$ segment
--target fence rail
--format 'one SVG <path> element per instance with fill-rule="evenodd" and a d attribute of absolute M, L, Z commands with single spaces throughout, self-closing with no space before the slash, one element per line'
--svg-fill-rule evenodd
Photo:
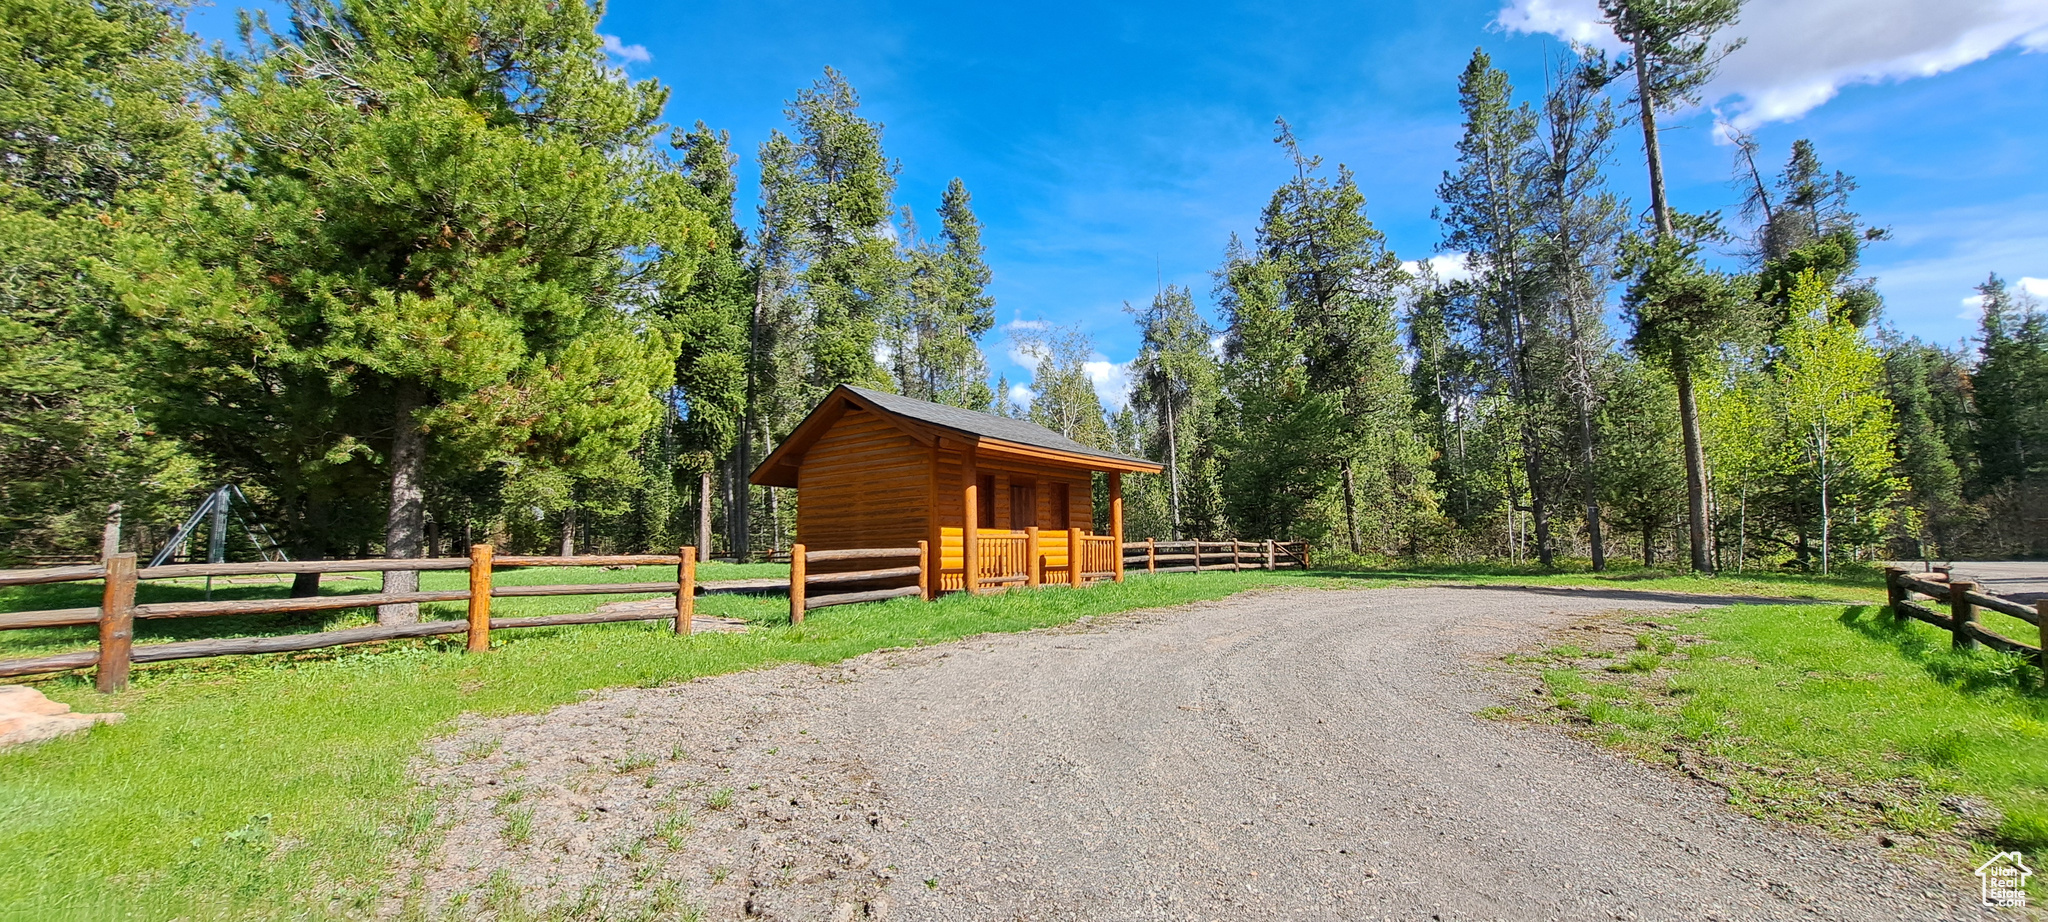
<path fill-rule="evenodd" d="M 689 634 L 697 595 L 788 593 L 792 624 L 817 608 L 906 597 L 934 598 L 941 590 L 936 549 L 922 540 L 914 547 L 817 550 L 792 545 L 788 582 L 774 578 L 698 582 L 695 549 L 686 547 L 677 554 L 585 556 L 495 555 L 491 545 L 475 545 L 468 557 L 190 564 L 137 568 L 134 554 L 115 555 L 98 564 L 0 572 L 0 587 L 102 580 L 100 606 L 0 613 L 0 630 L 99 625 L 99 649 L 0 661 L 0 678 L 96 668 L 96 687 L 109 693 L 126 686 L 131 664 L 230 655 L 290 652 L 397 639 L 464 634 L 469 652 L 487 651 L 491 630 L 643 620 L 672 620 L 676 634 Z M 1033 527 L 1022 534 L 978 535 L 979 566 L 971 591 L 1041 585 L 1053 577 L 1075 589 L 1100 580 L 1122 581 L 1127 570 L 1141 566 L 1150 573 L 1309 568 L 1309 551 L 1305 542 L 1177 541 L 1119 543 L 1111 536 L 1085 535 L 1077 527 L 1044 539 Z M 429 592 L 371 593 L 228 601 L 136 603 L 136 585 L 146 580 L 196 577 L 467 570 L 467 589 Z M 301 634 L 198 640 L 132 645 L 135 620 L 274 614 L 455 601 L 468 602 L 465 620 L 373 625 Z M 514 618 L 492 617 L 491 599 L 613 594 L 674 594 L 673 610 L 630 610 Z M 514 567 L 650 566 L 676 566 L 675 581 L 495 587 L 494 573 Z M 2013 602 L 1966 594 L 1973 604 L 2005 612 Z M 1976 627 L 1993 645 L 2018 643 Z"/>
<path fill-rule="evenodd" d="M 1140 566 L 1153 573 L 1297 569 L 1306 570 L 1310 568 L 1307 542 L 1245 541 L 1232 539 L 1223 541 L 1158 541 L 1130 542 L 1123 545 L 1124 564 L 1128 569 Z"/>
<path fill-rule="evenodd" d="M 2044 671 L 2044 682 L 2048 682 L 2048 658 L 2043 652 L 2048 646 L 2048 600 L 2038 601 L 2032 606 L 1983 592 L 1975 582 L 1948 579 L 1944 573 L 1913 575 L 1903 568 L 1886 569 L 1888 603 L 1897 618 L 1911 617 L 1950 631 L 1956 649 L 1970 649 L 1982 646 L 2031 657 Z M 1985 628 L 1980 622 L 1980 614 L 1985 609 L 2005 614 L 2032 625 L 2039 631 L 2039 645 L 2032 645 Z M 1923 604 L 1923 599 L 1943 603 L 1947 608 L 1946 615 Z"/>
<path fill-rule="evenodd" d="M 96 686 L 103 692 L 125 687 L 131 664 L 227 655 L 300 651 L 368 642 L 465 633 L 469 651 L 488 650 L 490 630 L 634 620 L 673 620 L 677 634 L 689 634 L 697 594 L 761 591 L 760 581 L 696 582 L 694 549 L 685 547 L 676 555 L 625 555 L 581 557 L 495 556 L 490 545 L 478 545 L 469 557 L 199 564 L 138 568 L 133 554 L 116 555 L 95 566 L 0 572 L 0 587 L 102 579 L 102 601 L 98 607 L 0 613 L 0 630 L 99 624 L 99 650 L 0 661 L 0 678 L 96 667 Z M 437 571 L 468 570 L 469 588 L 451 591 L 325 595 L 297 598 L 136 604 L 136 587 L 140 581 L 175 578 L 349 572 Z M 469 602 L 466 620 L 376 625 L 312 633 L 133 645 L 133 622 L 142 619 L 260 615 L 450 601 Z M 670 593 L 677 598 L 672 611 L 597 612 L 520 618 L 492 618 L 491 599 L 546 596 Z M 667 565 L 677 567 L 677 579 L 658 582 L 573 584 L 493 587 L 494 571 L 510 567 Z"/>
<path fill-rule="evenodd" d="M 791 571 L 789 582 L 790 617 L 792 624 L 802 624 L 807 612 L 818 608 L 915 596 L 930 599 L 932 587 L 927 575 L 930 571 L 930 550 L 928 541 L 921 541 L 914 547 L 822 550 L 809 552 L 803 544 L 793 544 L 790 551 Z M 827 572 L 811 572 L 810 565 L 824 562 L 838 566 L 875 564 L 864 569 L 834 569 Z M 901 565 L 904 560 L 915 560 L 913 565 Z M 908 585 L 900 584 L 907 579 L 913 582 Z M 893 562 L 896 566 L 879 566 Z"/>

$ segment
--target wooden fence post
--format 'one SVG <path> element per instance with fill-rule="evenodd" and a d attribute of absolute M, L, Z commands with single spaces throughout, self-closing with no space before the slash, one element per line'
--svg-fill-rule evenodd
<path fill-rule="evenodd" d="M 493 574 L 493 547 L 487 543 L 470 547 L 468 618 L 466 651 L 472 653 L 486 652 L 489 648 L 491 597 Z"/>
<path fill-rule="evenodd" d="M 680 549 L 679 557 L 677 595 L 675 612 L 674 633 L 679 636 L 690 635 L 694 629 L 694 600 L 696 589 L 696 569 L 697 557 L 696 548 L 685 546 Z"/>
<path fill-rule="evenodd" d="M 130 674 L 136 581 L 136 559 L 134 553 L 109 555 L 104 560 L 105 575 L 99 623 L 99 657 L 96 670 L 96 689 L 104 694 L 125 690 Z"/>
<path fill-rule="evenodd" d="M 806 549 L 804 544 L 794 544 L 791 548 L 791 577 L 789 597 L 792 624 L 800 624 L 804 621 L 805 607 L 806 573 Z"/>
<path fill-rule="evenodd" d="M 1885 570 L 1885 579 L 1887 591 L 1887 603 L 1895 620 L 1904 620 L 1907 616 L 1902 605 L 1906 598 L 1906 592 L 1900 583 L 1900 578 L 1905 571 L 1901 568 L 1888 566 Z"/>
<path fill-rule="evenodd" d="M 926 601 L 930 601 L 934 598 L 937 581 L 932 560 L 931 546 L 929 540 L 919 540 L 918 545 L 919 569 L 918 584 L 921 598 Z"/>
<path fill-rule="evenodd" d="M 1241 572 L 1240 542 L 1234 536 L 1230 539 L 1232 560 L 1232 568 L 1233 572 Z"/>
<path fill-rule="evenodd" d="M 1202 569 L 1201 550 L 1201 541 L 1197 539 L 1190 542 L 1193 551 L 1195 571 L 1199 573 Z"/>
<path fill-rule="evenodd" d="M 2035 604 L 2039 634 L 2039 645 L 2041 649 L 2041 653 L 2037 655 L 2037 663 L 2042 673 L 2042 684 L 2044 688 L 2048 688 L 2048 600 L 2038 600 Z"/>
<path fill-rule="evenodd" d="M 1951 581 L 1949 588 L 1949 598 L 1953 629 L 1952 645 L 1954 649 L 1964 650 L 1975 649 L 1980 646 L 1975 633 L 1979 616 L 1978 607 L 1967 599 L 1967 594 L 1976 589 L 1976 584 L 1969 581 Z"/>
<path fill-rule="evenodd" d="M 1025 530 L 1026 540 L 1026 566 L 1027 588 L 1035 589 L 1041 587 L 1043 580 L 1043 560 L 1040 529 L 1036 526 L 1027 526 Z"/>
<path fill-rule="evenodd" d="M 1276 570 L 1276 555 L 1275 542 L 1271 539 L 1266 539 L 1265 544 L 1265 570 L 1272 571 Z"/>
<path fill-rule="evenodd" d="M 1083 560 L 1084 552 L 1081 529 L 1071 526 L 1068 530 L 1068 545 L 1069 577 L 1070 587 L 1078 589 L 1084 585 L 1083 570 Z"/>
<path fill-rule="evenodd" d="M 1147 565 L 1147 572 L 1150 573 L 1156 572 L 1157 567 L 1156 556 L 1156 539 L 1149 536 L 1146 543 Z"/>

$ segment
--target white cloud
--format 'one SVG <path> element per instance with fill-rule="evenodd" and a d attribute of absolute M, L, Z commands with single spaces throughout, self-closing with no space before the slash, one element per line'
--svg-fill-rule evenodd
<path fill-rule="evenodd" d="M 1766 123 L 1794 120 L 1833 98 L 1843 87 L 1931 76 L 1952 71 L 2015 45 L 2030 51 L 2048 51 L 2048 4 L 2038 0 L 1801 0 L 1797 2 L 1753 2 L 1743 8 L 1741 18 L 1725 35 L 1747 38 L 1746 44 L 1727 58 L 1704 96 L 1722 121 L 1744 131 Z M 1511 32 L 1550 34 L 1615 51 L 1620 45 L 1602 23 L 1597 0 L 1508 0 L 1496 17 L 1496 25 Z"/>
<path fill-rule="evenodd" d="M 1036 394 L 1027 385 L 1019 383 L 1011 385 L 1007 395 L 1008 400 L 1011 405 L 1018 408 L 1027 408 L 1035 400 Z"/>
<path fill-rule="evenodd" d="M 1120 412 L 1128 403 L 1132 362 L 1115 363 L 1098 354 L 1096 361 L 1083 362 L 1083 371 L 1089 378 L 1100 400 L 1111 413 Z"/>
<path fill-rule="evenodd" d="M 1434 255 L 1423 261 L 1407 261 L 1403 263 L 1403 268 L 1412 275 L 1419 274 L 1425 262 L 1441 282 L 1467 281 L 1472 277 L 1466 262 L 1466 254 L 1454 252 Z"/>
<path fill-rule="evenodd" d="M 2048 298 L 2048 279 L 2029 277 L 2023 277 L 2018 280 L 2015 287 L 2026 294 L 2036 297 Z"/>
<path fill-rule="evenodd" d="M 649 63 L 652 59 L 652 55 L 645 46 L 637 44 L 625 45 L 618 36 L 600 33 L 603 51 L 612 56 L 624 61 L 634 63 Z"/>

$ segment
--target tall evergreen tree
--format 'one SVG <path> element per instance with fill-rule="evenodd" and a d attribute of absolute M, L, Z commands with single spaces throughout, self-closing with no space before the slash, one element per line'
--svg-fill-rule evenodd
<path fill-rule="evenodd" d="M 677 132 L 673 144 L 683 152 L 683 165 L 696 198 L 692 206 L 710 219 L 711 239 L 695 277 L 658 306 L 680 346 L 671 403 L 676 406 L 672 450 L 678 474 L 694 474 L 697 498 L 696 542 L 700 559 L 709 560 L 712 548 L 713 473 L 738 439 L 746 410 L 749 332 L 756 275 L 746 258 L 747 241 L 735 218 L 737 183 L 728 133 L 712 131 L 700 122 L 692 132 Z"/>
<path fill-rule="evenodd" d="M 1625 225 L 1625 205 L 1606 187 L 1603 167 L 1611 152 L 1611 137 L 1616 124 L 1611 103 L 1599 94 L 1600 58 L 1582 53 L 1563 67 L 1544 103 L 1533 198 L 1538 218 L 1532 248 L 1549 330 L 1553 331 L 1547 362 L 1558 398 L 1569 408 L 1569 434 L 1559 440 L 1573 447 L 1571 473 L 1578 483 L 1593 570 L 1604 570 L 1606 557 L 1599 483 L 1599 442 L 1595 419 L 1604 388 L 1603 357 L 1612 347 L 1605 325 L 1606 293 L 1613 282 L 1618 243 Z"/>
<path fill-rule="evenodd" d="M 1390 549 L 1399 544 L 1411 515 L 1434 504 L 1429 488 L 1426 445 L 1416 436 L 1413 407 L 1404 376 L 1393 313 L 1409 277 L 1365 213 L 1365 200 L 1350 169 L 1340 165 L 1334 178 L 1322 174 L 1320 158 L 1305 155 L 1283 119 L 1275 139 L 1288 153 L 1296 175 L 1276 190 L 1265 209 L 1257 238 L 1258 258 L 1278 274 L 1284 306 L 1300 329 L 1309 387 L 1334 397 L 1343 427 L 1337 440 L 1343 532 L 1351 550 Z"/>
<path fill-rule="evenodd" d="M 1446 249 L 1463 253 L 1474 278 L 1462 287 L 1463 320 L 1477 338 L 1474 353 L 1485 363 L 1490 381 L 1502 390 L 1517 425 L 1519 450 L 1539 561 L 1543 567 L 1553 567 L 1555 550 L 1551 532 L 1553 450 L 1561 440 L 1548 410 L 1555 383 L 1541 354 L 1555 337 L 1541 303 L 1543 292 L 1534 260 L 1539 172 L 1543 161 L 1536 147 L 1539 119 L 1526 105 L 1515 106 L 1506 74 L 1493 66 L 1483 50 L 1475 50 L 1460 80 L 1460 102 L 1466 129 L 1458 144 L 1458 170 L 1446 173 L 1438 188 Z M 1520 496 L 1509 495 L 1510 506 L 1521 506 Z"/>
<path fill-rule="evenodd" d="M 905 396 L 978 410 L 988 409 L 996 397 L 988 385 L 988 366 L 977 342 L 994 324 L 994 299 L 985 292 L 993 276 L 986 263 L 981 224 L 971 209 L 971 198 L 963 182 L 956 177 L 949 183 L 940 207 L 941 231 L 938 241 L 920 242 L 908 251 L 908 293 L 885 336 L 890 348 L 896 385 Z"/>
<path fill-rule="evenodd" d="M 1977 421 L 1976 430 L 1981 490 L 2006 482 L 2048 477 L 2048 317 L 2030 297 L 2011 291 L 2003 280 L 1993 274 L 1977 289 L 1982 307 L 1978 347 L 1980 357 L 1972 380 Z"/>
<path fill-rule="evenodd" d="M 1963 491 L 1968 461 L 1967 449 L 1950 436 L 1961 422 L 1965 408 L 1961 390 L 1962 362 L 1949 351 L 1886 331 L 1884 335 L 1884 383 L 1887 398 L 1896 409 L 1897 460 L 1909 486 L 1905 501 L 1911 514 L 1897 517 L 1916 557 L 1956 557 L 1971 516 Z M 1966 457 L 1959 459 L 1956 448 L 1963 447 Z"/>
<path fill-rule="evenodd" d="M 1680 234 L 1680 223 L 1667 200 L 1656 115 L 1695 101 L 1719 63 L 1739 42 L 1715 44 L 1714 35 L 1735 21 L 1743 0 L 1600 0 L 1607 24 L 1628 49 L 1618 68 L 1632 74 L 1650 184 L 1654 241 L 1633 263 L 1637 271 L 1631 294 L 1639 349 L 1666 362 L 1674 384 L 1685 464 L 1691 567 L 1704 573 L 1713 569 L 1708 529 L 1707 472 L 1693 381 L 1694 364 L 1705 344 L 1715 339 L 1733 304 L 1713 275 L 1697 265 L 1696 234 Z"/>
<path fill-rule="evenodd" d="M 1136 315 L 1142 341 L 1133 368 L 1133 402 L 1152 424 L 1143 448 L 1167 467 L 1162 477 L 1171 536 L 1177 539 L 1186 536 L 1189 519 L 1202 524 L 1212 521 L 1208 469 L 1213 463 L 1213 420 L 1220 387 L 1217 363 L 1209 342 L 1215 332 L 1196 309 L 1187 287 L 1166 286 L 1142 312 L 1127 305 L 1126 310 Z"/>
<path fill-rule="evenodd" d="M 606 61 L 591 5 L 530 0 L 335 3 L 301 0 L 289 6 L 290 29 L 252 43 L 252 57 L 224 67 L 216 107 L 229 148 L 219 163 L 220 190 L 180 217 L 178 250 L 139 272 L 126 293 L 164 421 L 209 455 L 268 483 L 291 502 L 352 468 L 373 467 L 386 501 L 385 554 L 416 557 L 424 546 L 424 486 L 430 471 L 500 467 L 523 501 L 558 510 L 573 504 L 577 482 L 637 477 L 634 451 L 662 414 L 660 394 L 673 378 L 676 352 L 669 338 L 635 317 L 665 289 L 686 283 L 711 238 L 686 183 L 648 148 L 667 92 L 653 81 L 628 82 Z M 392 573 L 387 590 L 415 587 L 416 573 Z M 401 605 L 379 612 L 385 620 L 412 620 L 417 611 Z"/>
<path fill-rule="evenodd" d="M 191 100 L 196 74 L 181 7 L 142 0 L 8 0 L 0 3 L 0 560 L 35 554 L 95 552 L 109 504 L 122 503 L 130 520 L 158 520 L 183 512 L 174 508 L 199 482 L 194 460 L 135 413 L 134 371 L 104 335 L 118 300 L 109 278 L 126 241 L 158 231 L 148 198 L 189 196 L 189 178 L 203 154 L 200 110 Z"/>
<path fill-rule="evenodd" d="M 1219 408 L 1218 449 L 1221 459 L 1220 474 L 1229 520 L 1241 533 L 1318 540 L 1328 536 L 1327 521 L 1319 508 L 1336 486 L 1344 422 L 1338 396 L 1312 387 L 1308 369 L 1308 333 L 1295 317 L 1299 308 L 1286 298 L 1286 276 L 1279 263 L 1255 258 L 1234 235 L 1217 278 L 1217 295 L 1227 321 L 1223 375 L 1226 396 Z"/>
<path fill-rule="evenodd" d="M 805 408 L 837 384 L 890 385 L 875 356 L 882 319 L 899 306 L 902 266 L 891 232 L 897 164 L 884 155 L 881 143 L 882 126 L 859 115 L 859 95 L 840 73 L 827 67 L 822 78 L 797 94 L 786 110 L 793 136 L 775 130 L 761 148 L 763 258 L 778 263 L 770 279 L 791 286 L 777 296 L 794 300 L 804 364 L 796 403 Z"/>

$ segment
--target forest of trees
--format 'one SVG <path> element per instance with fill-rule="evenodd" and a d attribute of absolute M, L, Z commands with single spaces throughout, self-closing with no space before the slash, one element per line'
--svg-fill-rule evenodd
<path fill-rule="evenodd" d="M 1155 458 L 1166 470 L 1127 485 L 1129 535 L 1310 539 L 1341 559 L 1422 558 L 1828 569 L 1877 556 L 2048 555 L 2048 315 L 1994 275 L 1978 287 L 1983 320 L 1968 348 L 1924 343 L 1888 329 L 1861 255 L 1887 235 L 1850 210 L 1855 183 L 1803 140 L 1778 153 L 1737 137 L 1728 213 L 1680 213 L 1665 200 L 1657 119 L 1691 106 L 1726 51 L 1739 0 L 1602 0 L 1625 54 L 1578 50 L 1554 65 L 1540 97 L 1522 97 L 1482 50 L 1455 76 L 1465 128 L 1438 189 L 1441 252 L 1459 254 L 1455 270 L 1397 258 L 1369 217 L 1357 175 L 1304 149 L 1286 121 L 1277 122 L 1275 164 L 1287 173 L 1247 236 L 1222 241 L 1210 291 L 1168 285 L 1130 312 L 1140 337 L 1129 394 L 1106 410 L 1089 369 L 1097 351 L 1080 329 L 1019 324 L 1007 346 L 1037 363 L 1020 402 L 982 353 L 996 320 L 985 242 L 967 186 L 954 179 L 923 226 L 896 197 L 898 168 L 846 77 L 830 69 L 786 103 L 787 127 L 748 153 L 715 127 L 665 124 L 667 87 L 628 79 L 605 56 L 593 6 L 544 0 L 291 0 L 283 24 L 248 18 L 239 50 L 207 50 L 183 28 L 181 7 L 145 0 L 0 0 L 0 237 L 0 564 L 99 551 L 104 519 L 118 505 L 129 549 L 149 551 L 214 483 L 241 484 L 293 557 L 458 555 L 468 541 L 548 550 L 642 550 L 696 543 L 741 557 L 787 543 L 797 496 L 746 484 L 746 475 L 833 385 L 847 382 L 1034 420 L 1083 442 Z M 1608 183 L 1615 170 L 1645 171 L 1649 206 L 1628 203 Z M 743 190 L 736 166 L 751 152 L 760 186 Z"/>

